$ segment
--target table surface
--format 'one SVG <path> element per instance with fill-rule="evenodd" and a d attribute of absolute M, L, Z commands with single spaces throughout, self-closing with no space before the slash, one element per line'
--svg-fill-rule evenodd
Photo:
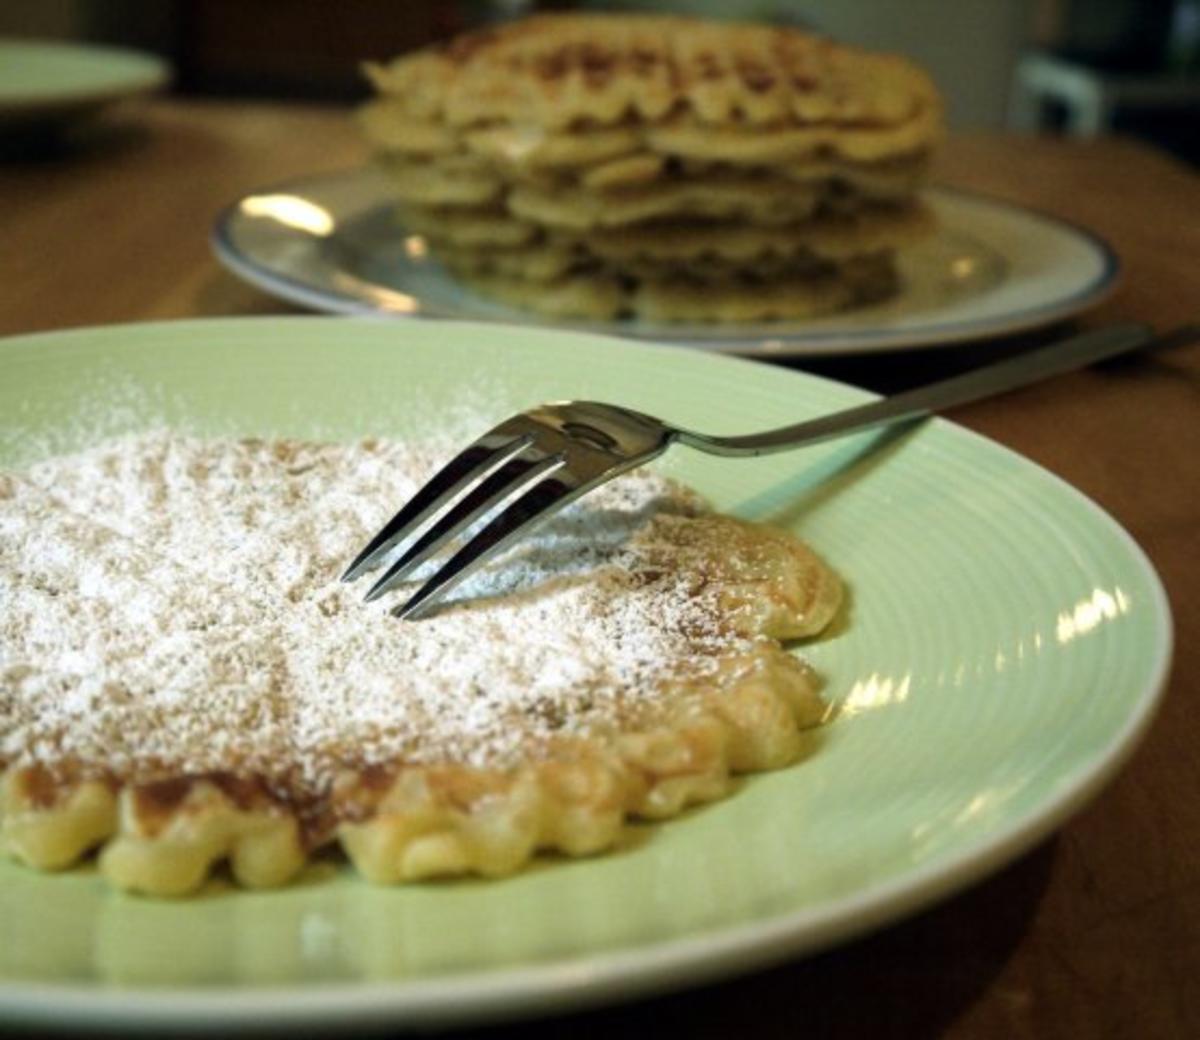
<path fill-rule="evenodd" d="M 1067 376 L 953 413 L 957 421 L 1022 453 L 1069 481 L 1115 516 L 1142 545 L 1163 578 L 1176 617 L 1176 657 L 1168 696 L 1142 747 L 1118 778 L 1060 833 L 994 877 L 920 916 L 834 951 L 698 990 L 576 1016 L 569 1026 L 579 1035 L 704 1032 L 789 1037 L 802 1029 L 816 1036 L 1083 1037 L 1200 1037 L 1200 656 L 1200 344 Z M 35 157 L 0 159 L 0 334 L 139 320 L 293 311 L 220 270 L 208 249 L 208 232 L 215 212 L 243 193 L 293 177 L 354 167 L 365 153 L 343 109 L 159 99 L 114 112 L 72 144 Z M 1130 317 L 1164 328 L 1200 317 L 1200 177 L 1162 154 L 1127 140 L 1070 141 L 992 135 L 951 138 L 940 160 L 939 180 L 1044 210 L 1092 228 L 1111 242 L 1127 269 L 1118 291 L 1080 324 Z M 1044 339 L 1044 332 L 960 349 L 808 363 L 804 367 L 879 390 L 896 389 Z M 500 1030 L 498 1035 L 555 1036 L 569 1024 L 556 1020 Z"/>

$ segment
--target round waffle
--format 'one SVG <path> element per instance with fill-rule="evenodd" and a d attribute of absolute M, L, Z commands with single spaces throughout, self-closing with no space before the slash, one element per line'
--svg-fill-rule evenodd
<path fill-rule="evenodd" d="M 254 440 L 202 440 L 163 432 L 123 438 L 0 477 L 0 850 L 38 869 L 62 869 L 96 849 L 101 873 L 118 887 L 165 896 L 192 892 L 221 861 L 244 886 L 286 884 L 320 845 L 338 844 L 367 879 L 392 882 L 463 873 L 510 874 L 542 848 L 579 856 L 609 848 L 629 816 L 661 818 L 731 792 L 731 774 L 793 763 L 823 710 L 812 672 L 779 643 L 822 630 L 840 606 L 838 578 L 789 533 L 708 512 L 692 493 L 648 472 L 625 475 L 563 512 L 464 585 L 455 601 L 418 624 L 401 623 L 338 580 L 345 553 L 379 524 L 374 510 L 424 483 L 445 450 L 371 440 L 344 445 Z"/>
<path fill-rule="evenodd" d="M 855 258 L 853 262 L 836 267 L 803 265 L 759 273 L 743 270 L 646 272 L 634 278 L 603 271 L 569 272 L 545 280 L 491 269 L 457 268 L 464 283 L 517 307 L 532 307 L 557 317 L 602 320 L 633 318 L 679 322 L 745 322 L 812 319 L 854 306 L 884 299 L 895 290 L 895 272 L 888 256 Z"/>
<path fill-rule="evenodd" d="M 703 124 L 765 126 L 822 124 L 845 127 L 898 126 L 937 106 L 936 92 L 923 72 L 903 58 L 839 46 L 828 39 L 787 28 L 666 16 L 543 15 L 462 36 L 445 46 L 427 49 L 386 64 L 368 66 L 368 73 L 380 92 L 405 98 L 411 111 L 421 117 L 459 127 L 501 122 L 557 129 L 586 122 L 606 126 L 629 120 L 655 124 L 681 112 Z"/>

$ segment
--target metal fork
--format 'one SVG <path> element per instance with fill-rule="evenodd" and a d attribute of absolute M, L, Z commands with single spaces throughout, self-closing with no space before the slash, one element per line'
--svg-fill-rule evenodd
<path fill-rule="evenodd" d="M 420 618 L 453 588 L 548 517 L 594 488 L 662 454 L 675 441 L 715 455 L 739 457 L 779 452 L 879 426 L 915 421 L 938 411 L 1022 386 L 1150 343 L 1155 338 L 1149 326 L 1131 323 L 1104 327 L 928 385 L 784 428 L 743 436 L 712 436 L 677 427 L 631 409 L 589 400 L 545 404 L 509 418 L 471 444 L 440 470 L 364 547 L 342 577 L 349 582 L 382 563 L 391 551 L 432 519 L 433 523 L 393 561 L 365 595 L 368 602 L 384 594 L 466 529 L 512 497 L 506 507 L 470 539 L 394 613 L 403 618 Z M 1162 345 L 1195 338 L 1200 327 L 1192 326 L 1156 341 Z"/>

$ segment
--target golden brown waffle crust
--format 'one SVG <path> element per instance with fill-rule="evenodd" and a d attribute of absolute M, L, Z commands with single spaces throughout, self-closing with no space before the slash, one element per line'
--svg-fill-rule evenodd
<path fill-rule="evenodd" d="M 444 45 L 428 48 L 383 64 L 367 65 L 366 72 L 380 92 L 400 97 L 415 116 L 460 127 L 502 122 L 546 129 L 690 118 L 707 125 L 886 127 L 903 124 L 939 108 L 937 93 L 927 74 L 903 57 L 857 49 L 793 28 L 734 22 L 711 22 L 677 15 L 546 14 L 464 35 Z"/>
<path fill-rule="evenodd" d="M 270 888 L 288 883 L 304 868 L 315 848 L 336 844 L 365 879 L 381 884 L 467 874 L 496 877 L 513 873 L 541 850 L 576 856 L 596 854 L 617 845 L 629 818 L 661 820 L 731 793 L 734 774 L 779 768 L 794 762 L 812 748 L 814 738 L 806 732 L 826 714 L 811 670 L 777 646 L 764 645 L 759 652 L 726 661 L 724 686 L 710 690 L 690 711 L 651 729 L 620 733 L 610 740 L 564 740 L 516 768 L 494 769 L 457 764 L 393 765 L 345 771 L 321 808 L 288 802 L 260 780 L 218 773 L 139 783 L 85 771 L 78 775 L 32 766 L 0 770 L 0 851 L 36 869 L 60 871 L 95 849 L 100 872 L 113 887 L 156 896 L 181 896 L 196 891 L 222 862 L 244 888 Z"/>
<path fill-rule="evenodd" d="M 336 575 L 344 544 L 361 544 L 369 518 L 356 504 L 423 479 L 442 451 L 371 439 L 348 445 L 252 439 L 202 441 L 166 431 L 116 439 L 0 479 L 0 596 L 8 607 L 0 640 L 0 852 L 39 870 L 62 870 L 95 851 L 101 874 L 116 887 L 167 897 L 195 891 L 222 863 L 246 887 L 273 887 L 290 881 L 319 847 L 337 845 L 370 881 L 399 882 L 444 875 L 512 873 L 541 849 L 582 856 L 612 847 L 629 817 L 660 819 L 730 792 L 732 774 L 785 766 L 804 754 L 804 730 L 825 717 L 813 672 L 781 644 L 822 632 L 840 608 L 842 584 L 823 562 L 788 531 L 706 511 L 696 495 L 651 474 L 628 475 L 594 492 L 592 513 L 561 521 L 540 562 L 508 560 L 509 581 L 524 568 L 526 584 L 489 585 L 472 601 L 405 632 L 369 615 Z M 263 583 L 234 581 L 246 544 Z M 585 560 L 569 574 L 562 550 Z M 297 546 L 306 546 L 302 573 L 295 568 Z"/>

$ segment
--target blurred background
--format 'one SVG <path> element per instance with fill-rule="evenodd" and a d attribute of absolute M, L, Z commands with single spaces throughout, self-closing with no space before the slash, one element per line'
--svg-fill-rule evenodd
<path fill-rule="evenodd" d="M 919 0 L 686 0 L 634 3 L 536 3 L 528 0 L 161 0 L 8 0 L 0 5 L 0 36 L 35 37 L 126 45 L 164 56 L 175 68 L 174 92 L 190 95 L 235 96 L 349 102 L 367 94 L 357 69 L 360 60 L 385 58 L 472 27 L 551 8 L 671 10 L 807 26 L 853 43 L 907 53 L 931 71 L 947 98 L 950 126 L 957 131 L 1008 128 L 1085 136 L 1116 131 L 1149 140 L 1191 162 L 1200 162 L 1200 0 Z"/>

